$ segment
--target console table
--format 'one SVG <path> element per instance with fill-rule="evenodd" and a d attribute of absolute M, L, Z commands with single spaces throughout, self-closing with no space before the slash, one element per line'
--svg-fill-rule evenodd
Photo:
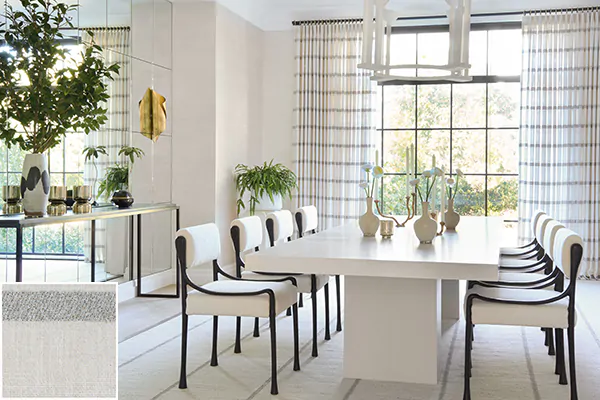
<path fill-rule="evenodd" d="M 163 212 L 175 212 L 176 222 L 176 231 L 180 226 L 180 209 L 178 205 L 171 203 L 157 203 L 153 204 L 135 204 L 131 207 L 126 209 L 120 209 L 110 205 L 94 207 L 91 213 L 77 214 L 70 210 L 65 214 L 61 216 L 27 217 L 23 214 L 0 215 L 0 228 L 16 228 L 16 282 L 22 282 L 23 272 L 23 229 L 27 227 L 74 222 L 91 221 L 91 236 L 90 240 L 91 246 L 90 262 L 91 266 L 91 281 L 95 282 L 96 252 L 95 244 L 96 232 L 96 220 L 129 217 L 130 223 L 129 243 L 130 251 L 130 267 L 129 272 L 130 280 L 134 279 L 133 267 L 134 263 L 134 251 L 137 251 L 136 277 L 137 281 L 136 293 L 137 297 L 179 297 L 179 269 L 176 267 L 176 294 L 160 294 L 142 293 L 142 278 L 141 274 L 142 252 L 142 215 Z M 134 234 L 137 229 L 137 243 L 134 243 Z"/>

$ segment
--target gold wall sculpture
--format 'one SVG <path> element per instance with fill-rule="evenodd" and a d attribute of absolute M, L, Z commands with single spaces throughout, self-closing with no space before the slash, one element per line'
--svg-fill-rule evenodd
<path fill-rule="evenodd" d="M 140 132 L 145 136 L 156 142 L 161 134 L 166 130 L 167 119 L 166 100 L 164 97 L 150 88 L 148 88 L 139 104 L 140 112 Z"/>

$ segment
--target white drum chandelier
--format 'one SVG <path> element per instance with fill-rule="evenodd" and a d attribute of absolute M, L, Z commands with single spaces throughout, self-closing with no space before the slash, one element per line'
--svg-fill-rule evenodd
<path fill-rule="evenodd" d="M 423 81 L 437 81 L 442 80 L 458 82 L 465 82 L 473 80 L 469 73 L 469 45 L 471 0 L 445 0 L 449 8 L 447 12 L 449 23 L 449 46 L 448 63 L 443 65 L 412 64 L 390 65 L 390 51 L 392 26 L 399 17 L 399 13 L 385 8 L 390 0 L 365 0 L 364 19 L 364 36 L 361 62 L 357 67 L 373 71 L 372 80 L 379 81 L 400 80 Z M 440 71 L 432 76 L 414 76 L 398 75 L 396 71 L 416 70 L 420 71 L 427 70 Z"/>

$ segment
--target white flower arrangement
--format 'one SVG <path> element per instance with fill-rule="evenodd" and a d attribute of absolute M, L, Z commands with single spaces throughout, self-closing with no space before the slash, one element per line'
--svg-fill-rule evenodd
<path fill-rule="evenodd" d="M 410 181 L 410 185 L 416 188 L 418 194 L 421 202 L 428 202 L 431 194 L 431 192 L 434 187 L 436 179 L 439 178 L 443 179 L 444 174 L 445 174 L 443 170 L 437 167 L 434 167 L 430 170 L 425 170 L 421 175 L 425 182 L 425 198 L 423 198 L 423 193 L 420 187 L 421 179 L 415 179 Z"/>
<path fill-rule="evenodd" d="M 458 186 L 460 179 L 464 177 L 464 174 L 461 169 L 457 168 L 456 171 L 456 180 L 452 178 L 451 177 L 446 180 L 447 186 L 447 193 L 448 199 L 453 200 L 454 200 L 458 191 Z"/>
<path fill-rule="evenodd" d="M 382 167 L 373 165 L 372 163 L 366 163 L 361 166 L 361 168 L 367 175 L 367 180 L 360 183 L 359 186 L 361 188 L 365 191 L 366 197 L 373 197 L 374 193 L 375 181 L 380 178 L 384 175 L 384 171 Z M 373 178 L 371 183 L 371 177 Z"/>

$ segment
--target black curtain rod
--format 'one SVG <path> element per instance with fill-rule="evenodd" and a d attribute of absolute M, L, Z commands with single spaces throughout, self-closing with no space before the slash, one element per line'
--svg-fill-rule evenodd
<path fill-rule="evenodd" d="M 490 17 L 523 15 L 529 13 L 539 13 L 562 12 L 585 11 L 596 11 L 600 10 L 600 7 L 596 6 L 592 7 L 565 8 L 559 9 L 546 9 L 508 12 L 472 14 L 471 17 Z M 315 20 L 311 20 L 293 21 L 292 24 L 294 26 L 314 24 L 346 23 L 358 22 L 362 22 L 363 18 L 355 18 L 351 19 L 337 19 Z M 448 17 L 440 14 L 439 16 L 423 16 L 401 17 L 397 18 L 397 21 L 426 20 L 435 19 L 443 19 Z"/>

